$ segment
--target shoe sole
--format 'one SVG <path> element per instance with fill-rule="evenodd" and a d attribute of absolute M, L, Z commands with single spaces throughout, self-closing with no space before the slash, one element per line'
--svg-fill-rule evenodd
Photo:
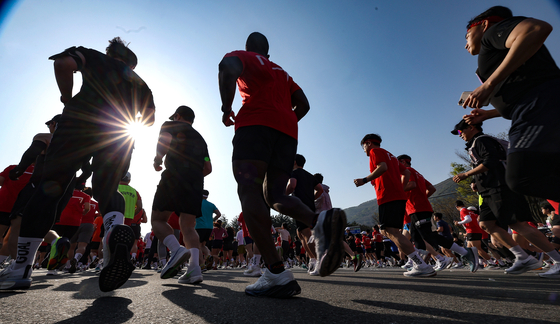
<path fill-rule="evenodd" d="M 134 268 L 130 260 L 130 252 L 132 248 L 135 237 L 134 233 L 131 228 L 125 225 L 116 225 L 112 230 L 108 244 L 110 251 L 112 251 L 110 259 L 108 264 L 104 266 L 100 273 L 99 280 L 99 287 L 102 292 L 108 292 L 119 288 L 126 282 L 131 275 Z"/>
<path fill-rule="evenodd" d="M 424 273 L 416 275 L 411 275 L 410 272 L 406 272 L 402 274 L 406 277 L 432 277 L 437 275 L 437 273 L 438 272 L 434 271 L 429 273 Z"/>
<path fill-rule="evenodd" d="M 0 282 L 0 290 L 24 290 L 29 289 L 31 285 L 32 279 L 17 279 L 11 280 L 7 280 L 2 282 Z"/>
<path fill-rule="evenodd" d="M 344 233 L 344 229 L 348 223 L 344 211 L 337 209 L 332 209 L 326 212 L 328 213 L 332 213 L 330 220 L 330 228 L 325 229 L 329 232 L 325 232 L 325 236 L 329 233 L 331 238 L 330 241 L 329 246 L 321 260 L 318 260 L 319 273 L 322 278 L 329 275 L 336 271 L 343 259 L 345 253 L 342 241 Z"/>
<path fill-rule="evenodd" d="M 532 266 L 534 267 L 530 267 L 524 268 L 520 271 L 511 272 L 505 271 L 504 270 L 505 274 L 522 274 L 529 271 L 534 270 L 536 270 L 542 267 L 538 263 L 534 265 Z"/>
<path fill-rule="evenodd" d="M 253 291 L 245 290 L 245 293 L 250 296 L 256 297 L 260 297 L 285 298 L 289 298 L 293 296 L 297 295 L 301 293 L 301 288 L 295 279 L 285 285 L 279 286 L 275 286 L 265 291 Z"/>
<path fill-rule="evenodd" d="M 190 284 L 192 285 L 199 284 L 204 281 L 202 275 L 199 276 L 195 276 L 191 277 L 190 276 L 188 280 L 183 280 L 183 282 L 180 278 L 178 281 L 178 283 L 183 284 Z"/>
<path fill-rule="evenodd" d="M 70 247 L 70 243 L 68 240 L 67 244 L 64 244 L 60 253 L 54 256 L 49 261 L 47 266 L 47 270 L 54 270 L 59 268 L 63 265 L 68 261 L 67 254 L 69 251 Z"/>

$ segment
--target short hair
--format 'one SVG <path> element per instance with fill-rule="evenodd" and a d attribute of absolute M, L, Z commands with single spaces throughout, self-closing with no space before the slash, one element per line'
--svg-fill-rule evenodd
<path fill-rule="evenodd" d="M 324 178 L 321 173 L 318 173 L 314 174 L 314 176 L 315 180 L 319 182 L 319 183 L 323 183 Z"/>
<path fill-rule="evenodd" d="M 282 222 L 281 227 L 287 229 L 288 228 L 288 224 L 287 223 L 283 223 Z"/>
<path fill-rule="evenodd" d="M 470 26 L 474 23 L 484 20 L 489 17 L 496 16 L 505 19 L 513 17 L 512 11 L 508 8 L 503 6 L 495 6 L 490 8 L 484 12 L 471 19 L 468 23 L 466 28 L 469 29 Z"/>
<path fill-rule="evenodd" d="M 209 195 L 209 191 L 207 190 L 203 190 L 202 194 L 203 192 L 203 196 L 208 196 Z"/>
<path fill-rule="evenodd" d="M 546 201 L 540 204 L 541 209 L 542 208 L 547 209 L 551 211 L 555 211 L 555 208 L 548 202 Z"/>
<path fill-rule="evenodd" d="M 400 154 L 397 158 L 398 161 L 402 160 L 406 160 L 410 165 L 412 159 L 409 155 L 403 154 L 401 156 Z"/>
<path fill-rule="evenodd" d="M 456 208 L 457 207 L 465 206 L 463 202 L 459 200 L 457 200 L 455 204 Z"/>
<path fill-rule="evenodd" d="M 268 56 L 269 46 L 269 44 L 267 38 L 262 33 L 256 32 L 252 32 L 248 37 L 246 41 L 246 50 L 249 51 L 258 53 L 263 55 Z"/>
<path fill-rule="evenodd" d="M 366 141 L 371 141 L 377 144 L 379 146 L 382 141 L 382 140 L 380 136 L 376 134 L 368 134 L 364 136 L 364 137 L 359 144 L 363 146 Z"/>
<path fill-rule="evenodd" d="M 112 58 L 119 59 L 125 62 L 129 67 L 134 68 L 137 64 L 137 57 L 132 50 L 131 51 L 120 37 L 116 37 L 109 41 L 110 45 L 106 49 L 106 54 Z"/>
<path fill-rule="evenodd" d="M 438 213 L 434 213 L 434 216 L 438 219 L 442 219 L 443 216 L 441 212 L 440 214 L 438 211 Z"/>
<path fill-rule="evenodd" d="M 296 164 L 301 167 L 304 167 L 306 160 L 304 156 L 300 154 L 296 154 L 295 159 Z"/>

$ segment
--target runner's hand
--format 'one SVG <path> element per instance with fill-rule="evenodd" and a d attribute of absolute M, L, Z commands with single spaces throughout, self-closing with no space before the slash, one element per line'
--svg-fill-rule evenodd
<path fill-rule="evenodd" d="M 470 125 L 478 124 L 490 118 L 491 118 L 489 110 L 480 109 L 476 108 L 478 109 L 473 109 L 469 115 L 464 115 L 463 118 L 466 122 Z"/>
<path fill-rule="evenodd" d="M 157 155 L 154 159 L 154 163 L 153 164 L 155 171 L 161 171 L 163 169 L 161 165 L 163 162 L 161 157 L 160 159 Z"/>
<path fill-rule="evenodd" d="M 9 174 L 9 178 L 13 181 L 19 180 L 18 179 L 24 172 L 24 170 L 22 170 L 17 167 L 13 168 L 15 169 L 10 170 Z"/>
<path fill-rule="evenodd" d="M 234 119 L 235 121 L 235 114 L 232 109 L 231 111 L 223 113 L 222 120 L 223 124 L 227 127 L 231 126 L 235 124 Z"/>
<path fill-rule="evenodd" d="M 480 108 L 484 106 L 484 103 L 488 101 L 494 89 L 495 88 L 485 83 L 476 89 L 469 95 L 465 101 L 462 106 L 464 108 L 468 107 L 473 108 Z"/>

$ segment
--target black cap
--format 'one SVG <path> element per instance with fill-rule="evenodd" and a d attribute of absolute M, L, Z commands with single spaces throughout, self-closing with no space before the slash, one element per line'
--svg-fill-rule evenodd
<path fill-rule="evenodd" d="M 454 135 L 458 135 L 459 134 L 458 131 L 461 130 L 468 128 L 470 125 L 463 119 L 461 119 L 461 121 L 455 125 L 454 129 L 450 132 Z M 481 127 L 482 125 L 482 121 L 481 123 L 474 125 Z"/>
<path fill-rule="evenodd" d="M 48 125 L 53 122 L 56 123 L 57 123 L 61 116 L 61 114 L 58 114 L 56 115 L 50 120 L 45 123 L 47 125 Z"/>
<path fill-rule="evenodd" d="M 170 120 L 173 120 L 174 116 L 178 114 L 179 115 L 184 119 L 188 121 L 193 122 L 195 117 L 194 112 L 190 107 L 186 106 L 179 106 L 176 110 L 174 114 L 169 117 Z"/>

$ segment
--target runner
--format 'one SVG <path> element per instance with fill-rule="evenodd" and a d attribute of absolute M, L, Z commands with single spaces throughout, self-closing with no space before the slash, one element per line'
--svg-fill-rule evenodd
<path fill-rule="evenodd" d="M 194 111 L 189 107 L 180 105 L 170 119 L 161 126 L 154 166 L 156 171 L 162 171 L 163 156 L 166 156 L 165 165 L 166 169 L 163 173 L 154 198 L 151 222 L 155 234 L 171 250 L 171 257 L 161 272 L 160 277 L 165 279 L 174 277 L 178 272 L 180 266 L 190 258 L 188 270 L 179 278 L 179 283 L 197 284 L 203 281 L 201 270 L 199 266 L 199 236 L 195 229 L 197 217 L 202 217 L 202 209 L 204 177 L 211 173 L 212 168 L 206 143 L 202 137 L 192 126 L 195 116 Z M 187 248 L 183 247 L 173 234 L 173 229 L 166 223 L 173 211 L 179 216 L 183 240 Z"/>
<path fill-rule="evenodd" d="M 206 264 L 206 266 L 211 266 L 210 258 L 212 257 L 210 251 L 206 245 L 209 240 L 213 227 L 213 222 L 217 221 L 221 216 L 221 214 L 217 207 L 212 203 L 208 201 L 209 191 L 207 190 L 203 190 L 202 211 L 202 217 L 196 218 L 196 226 L 195 228 L 198 234 L 200 243 L 199 250 L 201 251 L 199 261 L 201 265 L 203 261 L 207 261 L 210 264 Z M 212 216 L 215 214 L 217 216 Z"/>
<path fill-rule="evenodd" d="M 153 124 L 155 108 L 150 89 L 132 70 L 137 64 L 136 55 L 118 38 L 113 38 L 107 48 L 107 55 L 82 47 L 72 47 L 59 54 L 52 56 L 56 78 L 61 94 L 61 100 L 65 106 L 46 156 L 43 175 L 39 188 L 49 184 L 50 191 L 37 190 L 27 205 L 23 215 L 22 226 L 18 243 L 18 260 L 14 267 L 0 274 L 1 289 L 26 289 L 31 285 L 31 264 L 33 260 L 27 255 L 34 255 L 43 238 L 54 222 L 56 216 L 48 212 L 53 209 L 83 163 L 93 157 L 93 171 L 92 188 L 105 222 L 106 240 L 105 256 L 107 261 L 99 277 L 99 289 L 104 292 L 116 289 L 126 282 L 132 272 L 129 253 L 134 241 L 132 230 L 123 224 L 124 200 L 117 190 L 118 183 L 128 168 L 132 149 L 132 140 L 126 136 L 126 126 L 140 112 L 143 122 L 149 125 Z M 77 95 L 72 97 L 73 75 L 77 70 L 82 73 L 82 87 Z"/>
<path fill-rule="evenodd" d="M 462 106 L 475 108 L 470 114 L 463 117 L 469 124 L 476 125 L 489 118 L 503 117 L 512 121 L 509 131 L 510 148 L 507 153 L 507 168 L 505 178 L 509 187 L 515 192 L 534 197 L 540 197 L 560 202 L 560 168 L 550 168 L 550 161 L 560 160 L 560 130 L 557 125 L 560 118 L 559 100 L 557 95 L 560 84 L 560 71 L 544 43 L 548 36 L 552 31 L 552 25 L 537 19 L 525 17 L 514 17 L 510 9 L 496 5 L 468 21 L 465 48 L 471 55 L 478 55 L 478 65 L 477 74 L 482 84 L 470 94 Z M 496 109 L 486 110 L 480 109 L 489 101 Z"/>
<path fill-rule="evenodd" d="M 236 51 L 226 54 L 219 65 L 219 85 L 222 102 L 222 121 L 225 126 L 235 125 L 235 135 L 233 141 L 233 170 L 238 186 L 238 193 L 249 230 L 267 264 L 264 275 L 254 284 L 248 286 L 245 291 L 248 295 L 284 298 L 299 294 L 301 290 L 290 271 L 284 271 L 284 266 L 267 231 L 272 226 L 269 207 L 281 213 L 290 216 L 310 227 L 314 228 L 319 272 L 321 276 L 329 275 L 337 269 L 343 256 L 342 242 L 346 219 L 344 212 L 337 208 L 317 215 L 297 198 L 286 196 L 285 189 L 293 167 L 293 162 L 297 149 L 297 122 L 309 112 L 309 104 L 303 91 L 281 67 L 269 61 L 268 48 L 268 41 L 262 33 L 255 32 L 249 35 L 246 44 L 246 51 Z M 237 80 L 243 103 L 237 117 L 232 109 Z"/>
<path fill-rule="evenodd" d="M 528 254 L 515 242 L 507 231 L 508 226 L 522 235 L 531 243 L 548 254 L 555 263 L 548 272 L 539 274 L 544 277 L 552 277 L 560 275 L 560 255 L 553 246 L 541 232 L 527 224 L 527 221 L 533 221 L 528 204 L 524 196 L 512 191 L 506 183 L 505 175 L 506 170 L 502 162 L 507 158 L 503 145 L 494 138 L 483 134 L 482 129 L 482 124 L 468 125 L 465 120 L 461 120 L 450 133 L 457 135 L 466 142 L 466 147 L 472 160 L 472 169 L 454 176 L 452 181 L 459 182 L 473 176 L 476 183 L 476 188 L 483 200 L 479 220 L 481 228 L 498 240 L 515 255 L 516 260 L 512 267 L 505 270 L 509 274 L 519 274 L 542 267 L 540 262 Z"/>
<path fill-rule="evenodd" d="M 432 231 L 432 225 L 431 220 L 433 213 L 433 209 L 428 199 L 437 189 L 417 171 L 411 167 L 411 157 L 405 154 L 396 157 L 410 172 L 410 179 L 405 187 L 405 191 L 407 196 L 406 211 L 409 215 L 411 220 L 411 236 L 418 249 L 428 250 L 436 260 L 435 270 L 440 271 L 445 269 L 452 263 L 452 258 L 443 256 L 435 250 L 439 246 L 446 249 L 449 249 L 463 256 L 471 265 L 470 272 L 475 272 L 478 267 L 478 262 L 477 251 L 474 249 L 466 249 L 453 243 L 453 240 L 439 235 Z M 428 244 L 426 246 L 425 240 Z"/>
<path fill-rule="evenodd" d="M 401 231 L 406 208 L 406 203 L 407 199 L 403 187 L 407 184 L 410 177 L 410 171 L 403 165 L 390 153 L 380 147 L 382 140 L 380 136 L 376 134 L 367 134 L 361 141 L 361 145 L 364 151 L 370 160 L 370 174 L 363 178 L 358 179 L 354 179 L 354 184 L 358 187 L 370 182 L 375 188 L 377 200 L 379 207 L 379 219 L 381 232 L 396 244 L 400 251 L 404 252 L 414 263 L 413 270 L 404 273 L 406 277 L 419 276 L 434 276 L 437 274 L 432 267 L 426 264 L 415 249 L 411 242 L 405 238 Z M 404 181 L 401 182 L 401 175 L 404 175 Z"/>

